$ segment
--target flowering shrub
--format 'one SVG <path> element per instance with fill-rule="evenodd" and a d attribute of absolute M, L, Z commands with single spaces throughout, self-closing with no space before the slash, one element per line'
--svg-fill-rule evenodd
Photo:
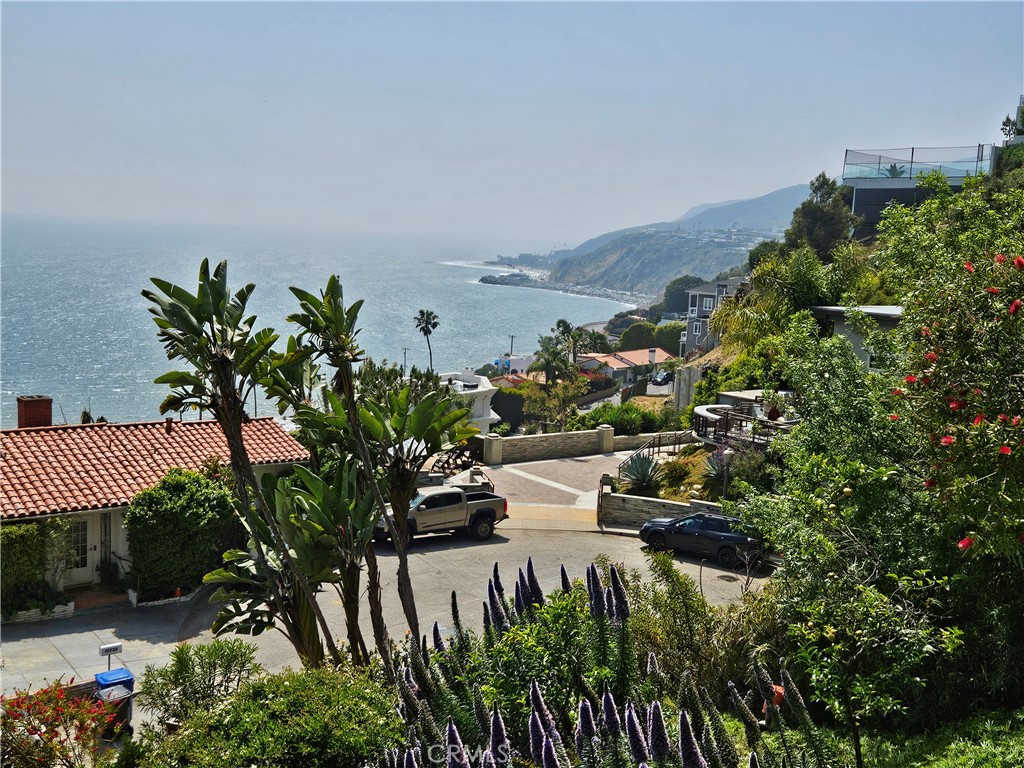
<path fill-rule="evenodd" d="M 938 180 L 930 181 L 937 195 L 916 211 L 893 209 L 881 228 L 888 242 L 883 252 L 901 272 L 908 286 L 899 336 L 905 348 L 903 386 L 897 398 L 902 402 L 903 415 L 912 420 L 929 459 L 922 485 L 936 495 L 949 512 L 948 535 L 951 544 L 968 536 L 974 546 L 959 548 L 973 556 L 987 553 L 1013 555 L 1021 553 L 1024 523 L 1024 437 L 1024 314 L 1020 311 L 1024 297 L 1024 241 L 1019 214 L 1024 207 L 1024 191 L 984 196 L 978 182 L 966 184 L 963 193 L 956 197 Z"/>
<path fill-rule="evenodd" d="M 117 716 L 112 707 L 90 696 L 70 695 L 59 680 L 35 692 L 18 691 L 12 696 L 0 696 L 3 752 L 3 766 L 21 766 L 34 765 L 57 766 L 69 768 L 92 765 L 99 752 L 102 734 L 113 722 Z"/>

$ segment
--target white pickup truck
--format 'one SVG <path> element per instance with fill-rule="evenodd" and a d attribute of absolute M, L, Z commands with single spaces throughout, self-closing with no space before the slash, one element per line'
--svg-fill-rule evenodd
<path fill-rule="evenodd" d="M 495 524 L 507 518 L 507 499 L 490 492 L 473 490 L 467 491 L 457 487 L 442 486 L 421 489 L 411 503 L 409 513 L 409 542 L 415 536 L 427 533 L 467 530 L 474 539 L 484 541 L 492 536 Z M 373 537 L 379 541 L 389 537 L 384 521 L 379 520 Z"/>

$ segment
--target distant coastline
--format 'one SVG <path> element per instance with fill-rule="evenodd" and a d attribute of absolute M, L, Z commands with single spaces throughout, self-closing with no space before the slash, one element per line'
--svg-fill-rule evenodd
<path fill-rule="evenodd" d="M 636 307 L 652 303 L 656 297 L 650 295 L 617 290 L 596 286 L 588 286 L 550 281 L 538 270 L 524 270 L 505 274 L 481 276 L 478 282 L 485 284 L 539 289 L 611 300 Z"/>

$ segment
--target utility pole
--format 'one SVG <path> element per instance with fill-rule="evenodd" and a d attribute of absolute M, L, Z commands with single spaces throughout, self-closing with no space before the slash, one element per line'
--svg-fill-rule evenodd
<path fill-rule="evenodd" d="M 407 353 L 410 348 L 402 347 L 403 355 L 403 359 L 402 374 L 403 378 L 406 374 Z"/>
<path fill-rule="evenodd" d="M 508 370 L 511 374 L 512 360 L 513 346 L 515 337 L 514 335 L 510 335 L 510 349 L 509 353 Z"/>

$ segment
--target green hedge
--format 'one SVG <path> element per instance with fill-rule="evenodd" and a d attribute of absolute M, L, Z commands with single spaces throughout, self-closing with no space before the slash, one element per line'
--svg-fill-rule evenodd
<path fill-rule="evenodd" d="M 524 419 L 524 398 L 520 389 L 516 388 L 501 387 L 492 397 L 491 408 L 505 423 L 509 424 L 510 433 L 514 433 L 520 426 Z"/>
<path fill-rule="evenodd" d="M 40 522 L 11 524 L 0 527 L 0 597 L 5 617 L 18 611 L 35 608 L 46 611 L 68 600 L 47 581 L 47 576 L 59 580 L 65 571 L 69 555 L 69 520 L 59 519 Z"/>
<path fill-rule="evenodd" d="M 40 524 L 36 523 L 20 523 L 0 527 L 0 548 L 2 552 L 0 559 L 0 578 L 2 585 L 2 599 L 5 612 L 16 602 L 20 602 L 24 596 L 37 596 L 41 594 L 46 553 L 45 540 Z"/>
<path fill-rule="evenodd" d="M 372 764 L 379 754 L 402 743 L 403 730 L 394 693 L 375 680 L 367 670 L 314 668 L 271 675 L 245 683 L 228 701 L 214 709 L 202 709 L 191 716 L 177 735 L 169 738 L 142 762 L 144 768 L 178 766 L 244 768 L 255 765 L 265 768 L 329 768 Z"/>
<path fill-rule="evenodd" d="M 130 580 L 138 589 L 141 599 L 158 599 L 172 595 L 179 588 L 186 591 L 201 584 L 204 574 L 220 561 L 216 545 L 226 528 L 231 527 L 233 514 L 233 496 L 223 485 L 200 474 L 182 469 L 172 469 L 156 486 L 141 492 L 133 498 L 124 518 L 132 564 Z"/>

